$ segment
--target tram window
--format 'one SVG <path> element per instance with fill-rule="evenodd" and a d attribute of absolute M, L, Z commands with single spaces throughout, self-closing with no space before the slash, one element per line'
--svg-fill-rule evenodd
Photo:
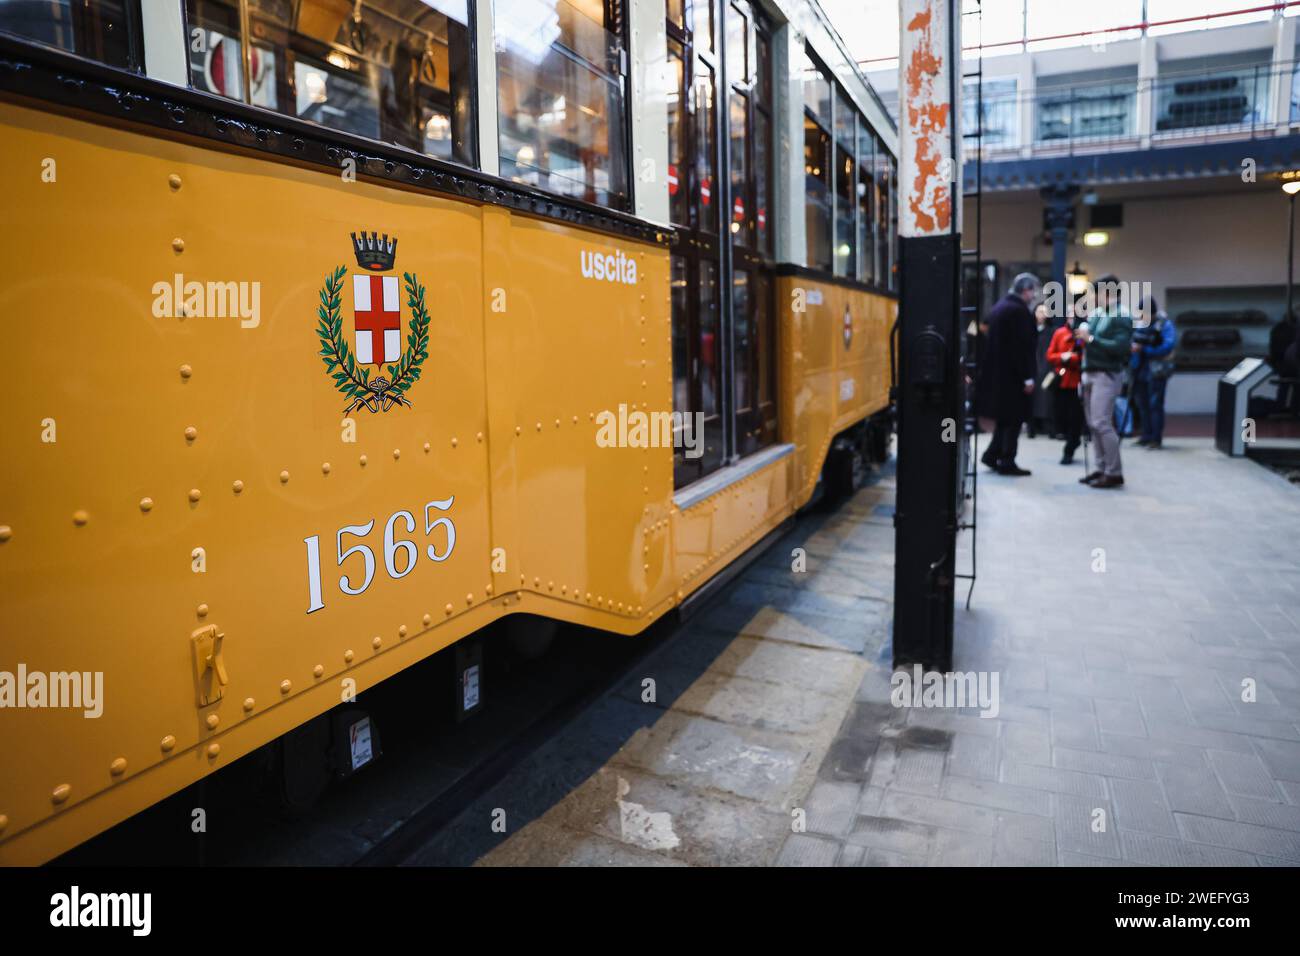
<path fill-rule="evenodd" d="M 754 221 L 757 235 L 757 244 L 760 251 L 772 254 L 773 234 L 769 221 L 771 172 L 770 120 L 767 114 L 759 108 L 754 113 L 755 215 Z"/>
<path fill-rule="evenodd" d="M 747 18 L 732 5 L 728 4 L 726 8 L 726 67 L 728 82 L 734 84 L 742 84 L 747 82 L 750 76 L 747 52 L 748 46 L 747 41 L 748 23 Z"/>
<path fill-rule="evenodd" d="M 502 176 L 564 195 L 615 208 L 626 208 L 629 200 L 625 136 L 625 115 L 621 5 L 615 0 L 498 0 L 493 9 L 497 57 L 500 165 Z"/>
<path fill-rule="evenodd" d="M 666 0 L 666 12 L 667 20 L 676 26 L 680 29 L 684 28 L 684 4 L 685 0 Z"/>
<path fill-rule="evenodd" d="M 766 34 L 760 31 L 756 35 L 755 51 L 756 69 L 755 95 L 757 102 L 770 110 L 774 105 L 772 91 L 772 72 L 771 63 L 770 40 Z"/>
<path fill-rule="evenodd" d="M 713 0 L 691 0 L 692 41 L 697 52 L 702 52 L 708 54 L 713 52 L 712 6 Z"/>
<path fill-rule="evenodd" d="M 750 298 L 750 272 L 735 268 L 732 279 L 732 309 L 734 345 L 734 388 L 736 403 L 736 418 L 742 429 L 740 450 L 743 455 L 749 451 L 743 439 L 751 436 L 745 432 L 746 426 L 751 426 L 755 406 L 754 383 L 752 375 L 756 347 Z"/>
<path fill-rule="evenodd" d="M 858 279 L 870 283 L 875 281 L 875 241 L 872 203 L 875 191 L 872 175 L 874 164 L 874 137 L 865 124 L 859 124 L 858 180 L 857 187 L 858 219 Z"/>
<path fill-rule="evenodd" d="M 701 260 L 700 265 L 699 294 L 699 372 L 701 391 L 700 411 L 708 418 L 720 414 L 720 357 L 718 268 L 716 262 Z"/>
<path fill-rule="evenodd" d="M 854 217 L 856 206 L 856 186 L 855 163 L 849 152 L 837 144 L 836 151 L 835 255 L 834 274 L 851 278 L 856 277 L 856 241 Z"/>
<path fill-rule="evenodd" d="M 236 0 L 186 0 L 191 34 L 199 40 L 190 44 L 191 84 L 200 89 L 308 120 L 330 128 L 410 148 L 426 154 L 467 164 L 474 162 L 475 147 L 467 0 L 440 0 L 435 6 L 420 0 L 371 0 L 348 7 L 329 0 L 247 0 L 249 55 L 246 74 L 241 54 L 240 5 Z"/>
<path fill-rule="evenodd" d="M 882 144 L 877 140 L 875 154 L 875 199 L 874 203 L 876 215 L 876 279 L 878 286 L 887 287 L 890 275 L 889 247 L 890 225 L 890 177 L 889 157 Z"/>
<path fill-rule="evenodd" d="M 713 172 L 716 154 L 714 116 L 715 87 L 713 71 L 700 63 L 697 67 L 694 90 L 696 133 L 696 174 L 699 228 L 709 230 L 717 228 L 717 208 L 718 202 Z"/>
<path fill-rule="evenodd" d="M 732 202 L 730 221 L 730 231 L 737 244 L 748 245 L 752 242 L 752 210 L 748 208 L 749 202 L 747 194 L 748 172 L 746 165 L 746 144 L 748 137 L 748 118 L 747 97 L 740 93 L 733 91 L 730 97 L 729 131 L 730 135 L 730 175 Z"/>
<path fill-rule="evenodd" d="M 893 291 L 898 291 L 898 200 L 897 161 L 891 157 L 889 161 L 890 176 L 889 181 L 889 222 L 888 233 L 889 259 L 888 290 Z"/>
<path fill-rule="evenodd" d="M 799 68 L 803 77 L 803 100 L 805 108 L 813 114 L 823 126 L 829 128 L 831 117 L 831 81 L 820 65 L 807 54 L 806 50 L 796 52 Z"/>
<path fill-rule="evenodd" d="M 807 256 L 807 266 L 830 272 L 832 268 L 831 239 L 832 232 L 831 211 L 831 180 L 830 137 L 811 117 L 805 116 L 805 138 L 804 149 L 806 192 L 805 205 Z"/>
<path fill-rule="evenodd" d="M 776 430 L 777 409 L 776 400 L 776 378 L 777 344 L 774 313 L 772 298 L 771 280 L 765 273 L 759 272 L 756 279 L 755 312 L 755 329 L 757 338 L 758 366 L 757 400 L 761 433 L 759 437 L 763 445 L 773 442 L 777 439 Z"/>
<path fill-rule="evenodd" d="M 668 149 L 668 190 L 671 221 L 676 224 L 688 225 L 688 201 L 689 191 L 686 180 L 687 170 L 687 133 L 686 126 L 687 120 L 685 79 L 686 75 L 682 44 L 670 38 L 667 45 L 667 60 L 666 81 Z"/>
<path fill-rule="evenodd" d="M 674 255 L 671 260 L 672 355 L 673 369 L 673 409 L 684 415 L 691 411 L 689 366 L 690 360 L 690 332 L 687 267 L 686 258 Z"/>
<path fill-rule="evenodd" d="M 0 0 L 0 30 L 55 47 L 119 68 L 136 70 L 140 68 L 139 0 Z"/>

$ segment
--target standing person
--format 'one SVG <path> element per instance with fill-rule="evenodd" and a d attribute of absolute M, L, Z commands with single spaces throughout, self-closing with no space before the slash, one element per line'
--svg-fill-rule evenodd
<path fill-rule="evenodd" d="M 1026 476 L 1031 473 L 1015 463 L 1020 430 L 1030 413 L 1030 397 L 1034 390 L 1037 367 L 1034 357 L 1036 337 L 1034 321 L 1028 306 L 1038 294 L 1040 282 L 1033 274 L 1023 273 L 1015 278 L 1011 289 L 993 308 L 987 317 L 988 327 L 984 373 L 987 383 L 988 411 L 995 420 L 996 427 L 989 447 L 981 458 L 983 463 L 1001 475 Z"/>
<path fill-rule="evenodd" d="M 1040 431 L 1052 438 L 1057 437 L 1054 425 L 1053 397 L 1054 388 L 1044 387 L 1043 383 L 1051 367 L 1046 356 L 1047 350 L 1055 330 L 1048 317 L 1048 309 L 1046 303 L 1039 303 L 1034 312 L 1036 327 L 1035 360 L 1036 364 L 1035 382 L 1036 386 L 1032 397 L 1031 412 L 1028 428 L 1028 436 L 1033 439 Z"/>
<path fill-rule="evenodd" d="M 1117 276 L 1105 275 L 1096 284 L 1096 307 L 1089 322 L 1080 326 L 1081 337 L 1085 345 L 1082 372 L 1083 395 L 1088 424 L 1098 448 L 1098 469 L 1080 481 L 1097 488 L 1115 488 L 1124 484 L 1120 454 L 1120 440 L 1114 421 L 1116 399 L 1120 393 L 1124 371 L 1131 357 L 1132 319 L 1126 307 L 1119 301 Z"/>
<path fill-rule="evenodd" d="M 1154 296 L 1142 302 L 1139 309 L 1139 319 L 1135 326 L 1131 348 L 1133 356 L 1133 386 L 1130 391 L 1130 401 L 1137 405 L 1142 425 L 1142 434 L 1136 444 L 1150 448 L 1161 448 L 1165 416 L 1164 406 L 1167 383 L 1174 370 L 1172 355 L 1176 342 L 1175 324 L 1160 310 Z"/>
<path fill-rule="evenodd" d="M 1068 465 L 1073 463 L 1074 455 L 1080 444 L 1083 426 L 1083 411 L 1079 391 L 1084 344 L 1077 336 L 1074 320 L 1067 316 L 1066 324 L 1056 329 L 1046 352 L 1047 361 L 1058 377 L 1054 389 L 1054 403 L 1057 430 L 1066 439 L 1060 464 Z"/>

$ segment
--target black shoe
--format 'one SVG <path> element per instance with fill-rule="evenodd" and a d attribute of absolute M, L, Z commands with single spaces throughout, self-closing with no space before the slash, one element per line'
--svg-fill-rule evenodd
<path fill-rule="evenodd" d="M 1134 442 L 1134 446 L 1147 446 L 1153 444 L 1153 440 L 1145 438 L 1141 438 Z"/>
<path fill-rule="evenodd" d="M 1060 465 L 1072 465 L 1074 462 L 1074 457 L 1072 452 L 1065 452 L 1060 461 Z"/>
<path fill-rule="evenodd" d="M 1079 480 L 1079 482 L 1083 484 L 1090 484 L 1099 478 L 1103 477 L 1103 473 L 1100 471 L 1096 471 Z"/>
<path fill-rule="evenodd" d="M 997 461 L 990 456 L 989 452 L 986 451 L 979 460 L 990 469 L 997 470 L 998 466 Z"/>
<path fill-rule="evenodd" d="M 1089 483 L 1091 487 L 1102 489 L 1115 488 L 1123 486 L 1124 482 L 1122 475 L 1117 475 L 1113 476 L 1107 475 L 1102 475 L 1101 477 Z"/>
<path fill-rule="evenodd" d="M 1013 462 L 999 466 L 995 469 L 998 474 L 1006 476 L 1030 476 L 1032 471 L 1021 468 Z"/>
<path fill-rule="evenodd" d="M 1159 439 L 1153 439 L 1147 444 L 1148 449 L 1158 449 L 1162 447 L 1162 441 Z"/>

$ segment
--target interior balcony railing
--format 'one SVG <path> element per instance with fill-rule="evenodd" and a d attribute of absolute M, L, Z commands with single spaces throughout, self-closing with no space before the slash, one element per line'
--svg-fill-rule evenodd
<path fill-rule="evenodd" d="M 975 111 L 975 90 L 967 89 L 962 118 L 967 129 L 982 129 L 982 149 L 986 159 L 1008 158 L 1009 151 L 1021 155 L 1027 146 L 1034 155 L 1056 155 L 1178 145 L 1222 139 L 1245 139 L 1274 135 L 1278 126 L 1300 122 L 1300 60 L 1187 71 L 1168 69 L 1151 79 L 1130 78 L 1052 86 L 1049 78 L 1040 78 L 1038 88 L 1027 96 L 1016 89 L 1016 77 L 985 78 L 980 117 Z"/>

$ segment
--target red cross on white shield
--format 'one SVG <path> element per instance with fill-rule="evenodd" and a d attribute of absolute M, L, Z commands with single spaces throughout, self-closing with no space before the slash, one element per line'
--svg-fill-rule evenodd
<path fill-rule="evenodd" d="M 398 276 L 353 275 L 356 360 L 362 364 L 381 365 L 386 362 L 396 362 L 400 357 L 400 313 Z"/>

